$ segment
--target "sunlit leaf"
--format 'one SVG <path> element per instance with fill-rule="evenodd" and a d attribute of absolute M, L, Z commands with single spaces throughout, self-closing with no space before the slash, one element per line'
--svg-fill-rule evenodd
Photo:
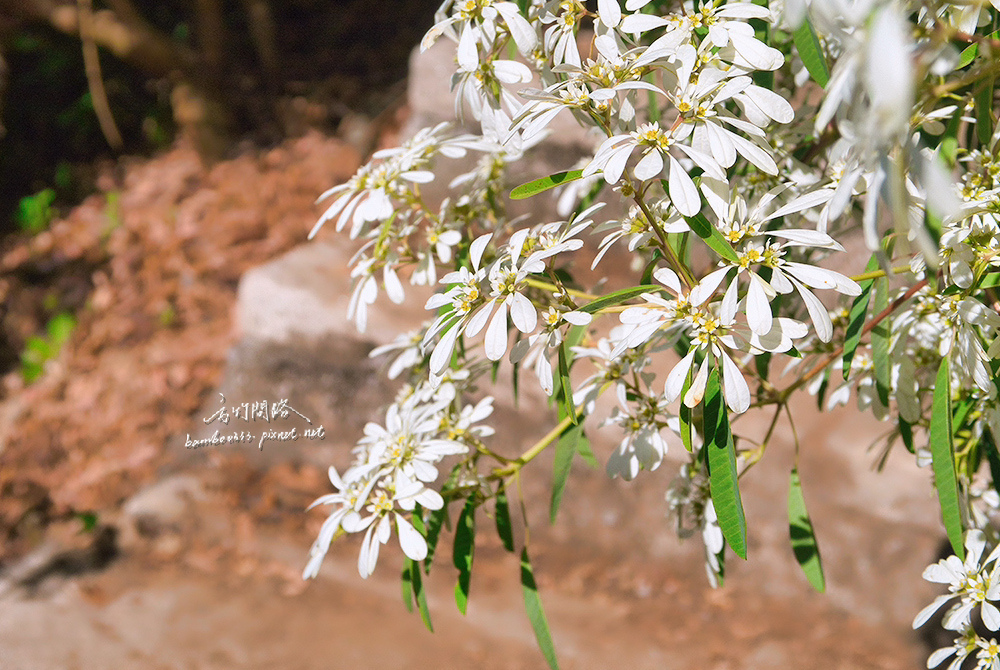
<path fill-rule="evenodd" d="M 845 334 L 845 339 L 843 359 L 843 379 L 848 379 L 852 363 L 857 347 L 860 342 L 862 332 L 868 311 L 874 279 L 859 281 L 862 291 L 855 299 L 852 305 Z M 873 254 L 866 267 L 864 272 L 870 272 L 878 269 L 878 258 Z"/>
<path fill-rule="evenodd" d="M 550 522 L 554 524 L 563 494 L 574 456 L 578 452 L 580 443 L 588 441 L 584 435 L 582 422 L 568 427 L 560 436 L 556 446 L 553 469 L 553 484 L 550 505 Z"/>
<path fill-rule="evenodd" d="M 462 615 L 466 614 L 474 555 L 475 521 L 476 504 L 474 498 L 469 498 L 461 513 L 457 522 L 453 548 L 453 564 L 459 572 L 458 579 L 455 589 L 455 597 L 457 606 Z"/>
<path fill-rule="evenodd" d="M 514 552 L 514 539 L 508 500 L 504 483 L 502 480 L 498 486 L 495 502 L 495 523 L 498 534 L 505 549 L 510 552 Z"/>
<path fill-rule="evenodd" d="M 817 82 L 820 86 L 825 88 L 829 80 L 829 69 L 818 38 L 813 27 L 807 17 L 802 25 L 793 33 L 793 41 L 802 61 L 813 80 Z"/>
<path fill-rule="evenodd" d="M 649 284 L 634 287 L 617 291 L 594 300 L 578 309 L 580 311 L 593 314 L 602 309 L 620 304 L 628 300 L 639 296 L 644 293 L 654 293 L 663 289 L 661 285 Z"/>
<path fill-rule="evenodd" d="M 521 552 L 521 582 L 526 611 L 540 649 L 549 667 L 553 670 L 558 670 L 558 664 L 553 643 L 538 591 L 526 546 Z"/>
<path fill-rule="evenodd" d="M 942 512 L 942 517 L 948 537 L 955 554 L 964 560 L 963 531 L 957 479 L 955 470 L 952 425 L 951 387 L 949 358 L 945 357 L 941 362 L 935 382 L 929 436 L 935 483 Z"/>
<path fill-rule="evenodd" d="M 889 407 L 890 377 L 889 340 L 889 319 L 884 319 L 870 331 L 871 337 L 872 359 L 876 391 L 879 399 L 884 407 Z M 888 306 L 889 281 L 887 277 L 881 277 L 874 280 L 874 294 L 872 300 L 872 311 L 874 315 L 881 314 Z"/>
<path fill-rule="evenodd" d="M 825 580 L 817 541 L 814 533 L 813 526 L 806 507 L 798 471 L 793 469 L 790 476 L 790 485 L 788 499 L 789 528 L 792 549 L 797 561 L 803 570 L 809 582 L 817 592 L 825 591 Z"/>
<path fill-rule="evenodd" d="M 708 451 L 711 496 L 723 535 L 736 554 L 746 560 L 746 521 L 739 491 L 735 449 L 717 369 L 712 369 L 707 383 L 704 407 L 704 427 L 705 447 Z"/>
<path fill-rule="evenodd" d="M 569 171 L 559 172 L 521 185 L 513 189 L 510 195 L 511 199 L 517 200 L 524 199 L 553 188 L 582 178 L 582 170 L 573 170 Z"/>
<path fill-rule="evenodd" d="M 725 259 L 735 263 L 739 263 L 739 258 L 731 244 L 721 233 L 717 228 L 713 225 L 701 214 L 694 215 L 696 216 L 686 218 L 689 227 L 712 249 L 718 254 Z"/>

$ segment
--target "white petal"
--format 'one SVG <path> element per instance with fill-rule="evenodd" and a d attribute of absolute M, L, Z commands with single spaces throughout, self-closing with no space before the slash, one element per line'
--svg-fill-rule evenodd
<path fill-rule="evenodd" d="M 486 332 L 484 346 L 487 358 L 492 361 L 497 361 L 502 358 L 506 350 L 508 342 L 507 319 L 507 306 L 506 302 L 501 302 L 488 327 Z"/>
<path fill-rule="evenodd" d="M 668 25 L 669 21 L 662 17 L 646 14 L 632 14 L 622 19 L 619 28 L 621 32 L 635 35 L 644 32 Z"/>
<path fill-rule="evenodd" d="M 805 304 L 811 320 L 812 320 L 817 332 L 817 336 L 824 342 L 829 342 L 832 336 L 832 322 L 826 309 L 816 296 L 806 289 L 801 283 L 794 282 Z"/>
<path fill-rule="evenodd" d="M 683 389 L 683 385 L 695 356 L 696 349 L 693 347 L 671 371 L 666 378 L 665 387 L 665 399 L 668 403 L 674 401 L 681 393 Z"/>
<path fill-rule="evenodd" d="M 523 333 L 527 334 L 534 330 L 537 323 L 537 313 L 532 303 L 524 296 L 518 293 L 514 293 L 509 296 L 510 304 L 510 315 L 515 327 Z"/>
<path fill-rule="evenodd" d="M 479 269 L 483 255 L 494 233 L 487 233 L 474 240 L 470 247 L 470 258 L 474 269 Z"/>
<path fill-rule="evenodd" d="M 697 166 L 702 168 L 705 174 L 710 177 L 720 180 L 725 180 L 726 176 L 719 163 L 714 156 L 683 144 L 677 144 L 676 146 L 683 152 L 688 155 Z"/>
<path fill-rule="evenodd" d="M 658 177 L 661 173 L 663 168 L 663 161 L 662 156 L 657 149 L 651 148 L 636 165 L 634 169 L 634 174 L 637 179 L 644 181 Z"/>
<path fill-rule="evenodd" d="M 712 154 L 722 167 L 731 167 L 735 162 L 737 155 L 735 146 L 732 141 L 728 138 L 729 133 L 713 123 L 705 123 L 704 126 Z"/>
<path fill-rule="evenodd" d="M 459 41 L 457 49 L 457 58 L 459 66 L 464 70 L 469 71 L 473 71 L 477 69 L 479 62 L 479 57 L 475 32 L 470 23 L 465 26 Z"/>
<path fill-rule="evenodd" d="M 701 202 L 699 193 L 691 178 L 672 155 L 669 162 L 670 166 L 669 173 L 668 188 L 671 201 L 678 211 L 685 216 L 694 216 L 701 210 Z"/>
<path fill-rule="evenodd" d="M 933 602 L 918 613 L 913 622 L 912 626 L 914 629 L 918 628 L 928 621 L 933 614 L 946 602 L 952 598 L 952 595 L 939 595 Z"/>
<path fill-rule="evenodd" d="M 405 519 L 400 515 L 396 513 L 397 530 L 399 537 L 400 545 L 405 555 L 412 560 L 416 561 L 420 561 L 426 558 L 428 551 L 428 547 L 425 538 Z"/>
<path fill-rule="evenodd" d="M 769 220 L 808 209 L 827 202 L 833 197 L 834 192 L 829 189 L 821 189 L 799 196 L 763 219 L 765 221 Z"/>
<path fill-rule="evenodd" d="M 681 293 L 681 286 L 680 281 L 677 275 L 672 269 L 664 267 L 658 269 L 652 274 L 653 278 L 677 294 Z"/>
<path fill-rule="evenodd" d="M 749 407 L 751 399 L 749 386 L 737 366 L 725 352 L 721 350 L 720 355 L 723 366 L 723 387 L 726 403 L 730 409 L 737 413 L 744 413 Z"/>
<path fill-rule="evenodd" d="M 727 267 L 720 268 L 705 276 L 691 291 L 689 296 L 689 300 L 692 305 L 700 305 L 707 301 L 715 292 L 731 268 Z"/>
<path fill-rule="evenodd" d="M 758 335 L 765 335 L 771 328 L 773 317 L 763 280 L 757 274 L 750 272 L 750 283 L 746 299 L 746 310 L 748 323 L 752 331 Z"/>
<path fill-rule="evenodd" d="M 771 156 L 763 149 L 756 144 L 740 136 L 734 134 L 730 134 L 730 139 L 734 144 L 737 151 L 751 163 L 764 172 L 771 175 L 777 175 L 778 171 L 775 163 Z"/>
<path fill-rule="evenodd" d="M 586 312 L 574 311 L 570 311 L 562 314 L 562 318 L 573 325 L 582 326 L 591 323 L 592 319 L 592 315 Z"/>
<path fill-rule="evenodd" d="M 753 85 L 747 88 L 744 93 L 762 112 L 772 119 L 780 123 L 790 123 L 794 118 L 794 111 L 789 103 L 783 97 L 776 93 L 765 88 Z"/>
<path fill-rule="evenodd" d="M 598 13 L 601 21 L 607 28 L 615 28 L 621 22 L 622 16 L 621 8 L 617 0 L 598 0 Z"/>
<path fill-rule="evenodd" d="M 432 352 L 429 363 L 431 372 L 438 374 L 447 366 L 451 359 L 457 338 L 462 329 L 460 324 L 457 323 L 443 334 L 440 340 Z"/>
<path fill-rule="evenodd" d="M 687 407 L 692 408 L 699 404 L 703 400 L 707 383 L 709 365 L 706 360 L 701 366 L 684 398 L 684 403 Z"/>

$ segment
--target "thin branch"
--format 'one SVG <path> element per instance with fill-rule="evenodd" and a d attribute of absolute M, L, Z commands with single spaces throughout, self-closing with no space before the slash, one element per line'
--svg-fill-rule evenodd
<path fill-rule="evenodd" d="M 197 74 L 200 59 L 195 51 L 175 41 L 143 20 L 127 0 L 108 0 L 113 9 L 94 12 L 92 36 L 96 45 L 108 49 L 118 57 L 150 75 L 164 77 L 180 71 L 189 75 Z M 76 4 L 67 4 L 53 0 L 0 0 L 0 9 L 14 17 L 47 23 L 60 32 L 77 38 L 80 33 L 80 13 Z"/>
<path fill-rule="evenodd" d="M 77 0 L 79 15 L 79 31 L 82 44 L 85 74 L 91 94 L 92 105 L 99 122 L 102 133 L 111 147 L 117 151 L 123 147 L 123 142 L 121 134 L 115 122 L 108 100 L 101 71 L 98 48 L 93 37 L 93 15 L 92 0 Z"/>

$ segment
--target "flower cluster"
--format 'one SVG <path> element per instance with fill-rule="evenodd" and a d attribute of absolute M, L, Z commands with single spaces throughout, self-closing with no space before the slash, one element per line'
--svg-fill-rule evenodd
<path fill-rule="evenodd" d="M 965 561 L 953 555 L 928 567 L 923 574 L 924 580 L 948 585 L 948 593 L 939 596 L 918 614 L 913 623 L 914 629 L 922 626 L 946 603 L 952 602 L 942 621 L 944 629 L 958 633 L 954 645 L 942 648 L 932 653 L 926 667 L 933 668 L 954 656 L 948 670 L 960 668 L 965 659 L 974 656 L 978 668 L 1000 668 L 1000 645 L 995 638 L 985 639 L 976 632 L 972 618 L 977 609 L 983 625 L 990 631 L 1000 630 L 1000 610 L 992 603 L 1000 601 L 1000 566 L 996 563 L 1000 555 L 1000 548 L 994 550 L 983 559 L 987 539 L 981 530 L 968 531 L 965 540 Z"/>
<path fill-rule="evenodd" d="M 415 509 L 444 514 L 447 501 L 463 501 L 472 510 L 491 500 L 499 521 L 506 506 L 506 486 L 538 455 L 554 447 L 563 477 L 574 454 L 589 459 L 585 432 L 596 424 L 619 431 L 605 471 L 626 480 L 663 467 L 669 449 L 685 462 L 668 498 L 682 535 L 701 533 L 709 578 L 717 582 L 728 549 L 744 557 L 747 533 L 738 484 L 760 458 L 795 392 L 811 392 L 827 407 L 851 400 L 891 425 L 885 449 L 901 442 L 922 465 L 934 462 L 938 488 L 958 497 L 948 534 L 967 533 L 969 559 L 929 569 L 928 578 L 949 583 L 958 602 L 945 621 L 963 637 L 931 660 L 971 655 L 996 666 L 996 644 L 968 632 L 968 611 L 977 606 L 988 623 L 1000 623 L 995 600 L 996 551 L 982 563 L 984 514 L 999 485 L 991 479 L 1000 435 L 1000 131 L 995 124 L 996 40 L 985 28 L 1000 24 L 999 3 L 889 0 L 788 0 L 766 6 L 746 0 L 599 0 L 594 6 L 577 0 L 445 0 L 422 47 L 444 38 L 455 46 L 455 115 L 472 114 L 477 134 L 460 134 L 444 124 L 418 133 L 399 149 L 380 152 L 349 181 L 323 195 L 335 199 L 321 219 L 365 242 L 351 264 L 355 285 L 348 312 L 361 330 L 381 290 L 395 303 L 406 299 L 402 281 L 434 287 L 425 325 L 372 353 L 393 355 L 387 373 L 408 383 L 380 427 L 369 423 L 350 470 L 330 477 L 338 491 L 318 501 L 336 506 L 314 548 L 307 574 L 314 574 L 332 537 L 365 530 L 360 567 L 368 575 L 394 524 L 407 557 L 417 560 L 434 540 L 407 521 Z M 473 379 L 511 380 L 516 398 L 525 369 L 552 400 L 558 425 L 521 453 L 495 453 L 480 441 L 490 403 L 471 404 Z M 551 175 L 525 174 L 558 116 L 575 118 L 593 138 L 588 154 Z M 457 159 L 474 152 L 476 164 L 450 183 L 447 198 L 432 203 L 420 188 L 433 179 L 437 158 Z M 511 216 L 508 196 L 542 198 L 552 188 L 555 216 L 540 220 Z M 733 435 L 729 418 L 755 407 L 775 412 L 766 435 Z M 448 455 L 460 461 L 456 474 L 438 485 L 435 463 Z M 617 402 L 605 417 L 598 398 L 609 391 Z M 553 514 L 565 481 L 556 481 Z"/>

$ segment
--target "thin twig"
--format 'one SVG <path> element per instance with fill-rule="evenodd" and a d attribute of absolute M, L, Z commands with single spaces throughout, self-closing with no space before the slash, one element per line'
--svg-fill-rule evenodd
<path fill-rule="evenodd" d="M 93 13 L 92 0 L 77 0 L 79 15 L 79 29 L 82 46 L 85 72 L 91 96 L 92 105 L 99 122 L 102 133 L 111 147 L 117 151 L 122 149 L 123 143 L 121 134 L 115 122 L 108 100 L 101 72 L 98 48 L 93 36 Z"/>

